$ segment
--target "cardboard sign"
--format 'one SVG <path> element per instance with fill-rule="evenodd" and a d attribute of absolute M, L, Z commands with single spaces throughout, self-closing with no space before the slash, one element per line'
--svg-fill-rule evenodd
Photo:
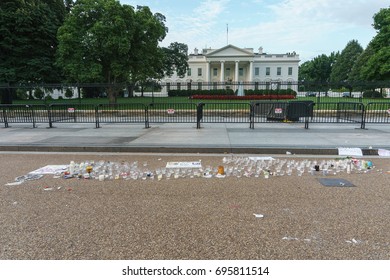
<path fill-rule="evenodd" d="M 174 114 L 175 112 L 175 110 L 173 109 L 167 109 L 167 113 L 170 114 Z"/>

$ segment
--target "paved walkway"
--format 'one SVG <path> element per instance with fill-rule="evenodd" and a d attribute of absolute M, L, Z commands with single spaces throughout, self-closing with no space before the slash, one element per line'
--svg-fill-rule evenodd
<path fill-rule="evenodd" d="M 101 128 L 96 129 L 93 124 L 58 124 L 53 128 L 47 128 L 47 124 L 38 124 L 38 128 L 33 128 L 28 124 L 13 124 L 8 128 L 0 127 L 0 150 L 7 151 L 54 151 L 65 152 L 69 151 L 102 152 L 167 152 L 232 153 L 254 153 L 285 154 L 289 152 L 296 154 L 337 154 L 339 147 L 352 148 L 361 148 L 364 154 L 376 155 L 379 148 L 390 149 L 390 126 L 385 124 L 369 124 L 365 130 L 360 129 L 358 124 L 311 124 L 309 129 L 304 129 L 304 125 L 299 123 L 282 123 L 256 124 L 255 129 L 249 129 L 246 124 L 202 124 L 202 129 L 196 129 L 196 124 L 151 124 L 151 128 L 146 129 L 143 124 L 108 124 L 102 123 Z"/>

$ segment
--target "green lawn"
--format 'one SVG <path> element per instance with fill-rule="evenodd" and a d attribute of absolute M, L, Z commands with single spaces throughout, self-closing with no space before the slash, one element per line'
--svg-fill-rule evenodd
<path fill-rule="evenodd" d="M 190 99 L 187 97 L 134 97 L 130 98 L 118 98 L 118 104 L 143 104 L 148 105 L 152 103 L 174 104 L 175 103 L 189 103 L 193 104 L 204 103 L 250 103 L 250 100 L 202 100 Z M 42 100 L 14 100 L 12 104 L 25 104 L 38 105 L 47 104 L 45 105 L 54 104 L 108 104 L 108 98 L 91 98 L 79 99 L 64 99 L 60 100 L 56 99 L 44 101 Z M 371 102 L 376 103 L 390 103 L 390 99 L 386 98 L 375 99 L 375 98 L 366 99 L 352 98 L 326 97 L 321 97 L 320 100 L 316 97 L 299 97 L 293 100 L 296 101 L 312 101 L 315 103 L 326 103 L 347 102 L 362 103 L 365 105 Z M 279 101 L 275 100 L 256 100 L 259 102 L 287 102 L 291 100 L 283 100 Z"/>

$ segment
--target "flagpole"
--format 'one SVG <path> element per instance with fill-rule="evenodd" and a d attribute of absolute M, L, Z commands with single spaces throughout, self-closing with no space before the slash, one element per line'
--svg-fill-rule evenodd
<path fill-rule="evenodd" d="M 227 34 L 227 46 L 229 41 L 228 32 L 228 24 L 226 24 L 227 28 L 226 30 Z"/>

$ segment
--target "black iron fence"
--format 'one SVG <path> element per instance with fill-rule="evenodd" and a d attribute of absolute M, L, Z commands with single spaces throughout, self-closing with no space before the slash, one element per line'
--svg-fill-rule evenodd
<path fill-rule="evenodd" d="M 372 98 L 390 97 L 390 81 L 363 81 L 331 83 L 327 82 L 293 81 L 277 81 L 229 82 L 197 82 L 191 81 L 171 82 L 148 81 L 150 82 L 132 84 L 128 83 L 116 84 L 92 83 L 52 84 L 0 84 L 0 100 L 2 104 L 14 100 L 15 103 L 33 98 L 38 101 L 53 103 L 59 99 L 65 99 L 82 103 L 89 103 L 83 98 L 100 99 L 98 103 L 105 103 L 110 88 L 114 88 L 119 98 L 137 99 L 135 103 L 142 103 L 147 105 L 152 102 L 162 103 L 159 98 L 171 99 L 163 103 L 184 102 L 197 103 L 203 101 L 191 97 L 201 95 L 242 97 L 242 100 L 250 100 L 255 101 L 259 99 L 266 100 L 283 100 L 283 96 L 288 95 L 298 98 L 299 101 L 308 100 L 318 103 L 337 102 L 361 102 L 366 104 L 370 102 L 377 102 Z M 239 102 L 233 98 L 225 102 Z"/>
<path fill-rule="evenodd" d="M 47 123 L 51 129 L 54 124 L 69 123 L 94 123 L 97 129 L 104 123 L 143 123 L 146 129 L 150 127 L 150 123 L 196 123 L 196 127 L 200 128 L 202 123 L 247 123 L 252 130 L 256 123 L 287 122 L 293 122 L 304 123 L 306 130 L 310 123 L 335 123 L 339 124 L 348 123 L 360 124 L 360 128 L 364 129 L 368 123 L 386 124 L 390 123 L 390 102 L 372 103 L 365 104 L 357 102 L 333 102 L 316 104 L 312 101 L 261 101 L 263 102 L 221 103 L 153 103 L 148 105 L 131 103 L 111 105 L 107 104 L 66 104 L 34 105 L 27 104 L 21 105 L 0 105 L 0 121 L 7 129 L 11 123 L 31 123 L 34 129 L 37 123 Z"/>

